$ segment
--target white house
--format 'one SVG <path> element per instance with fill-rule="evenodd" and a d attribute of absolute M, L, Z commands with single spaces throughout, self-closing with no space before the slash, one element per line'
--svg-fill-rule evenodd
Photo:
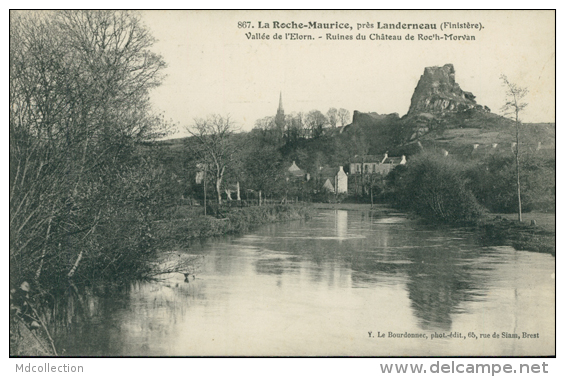
<path fill-rule="evenodd" d="M 332 168 L 328 167 L 324 168 L 320 168 L 319 175 L 323 184 L 322 188 L 328 191 L 336 194 L 347 193 L 348 187 L 348 175 L 343 171 L 343 166 L 339 166 L 339 168 Z"/>
<path fill-rule="evenodd" d="M 383 157 L 372 155 L 355 156 L 350 163 L 350 174 L 354 175 L 357 174 L 381 174 L 386 176 L 392 169 L 398 165 L 402 165 L 406 164 L 406 158 L 403 154 L 401 157 L 389 157 L 387 152 Z"/>

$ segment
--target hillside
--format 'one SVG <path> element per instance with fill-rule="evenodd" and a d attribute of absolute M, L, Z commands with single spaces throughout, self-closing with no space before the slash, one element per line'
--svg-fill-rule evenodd
<path fill-rule="evenodd" d="M 355 111 L 352 123 L 344 128 L 344 133 L 360 132 L 369 140 L 371 153 L 382 153 L 388 149 L 393 155 L 405 154 L 410 155 L 424 148 L 432 148 L 443 149 L 452 154 L 466 154 L 495 145 L 495 148 L 510 150 L 515 139 L 515 129 L 513 121 L 491 112 L 488 106 L 479 104 L 475 95 L 462 89 L 455 79 L 455 68 L 450 63 L 440 67 L 426 67 L 412 95 L 410 107 L 406 115 L 400 118 L 397 113 L 391 114 L 363 113 Z M 520 125 L 521 139 L 529 150 L 555 150 L 555 123 L 532 123 Z"/>
<path fill-rule="evenodd" d="M 510 152 L 515 141 L 515 126 L 513 121 L 491 112 L 487 105 L 480 104 L 480 99 L 470 92 L 465 90 L 456 82 L 455 69 L 450 63 L 439 67 L 426 67 L 414 90 L 408 112 L 401 118 L 398 113 L 382 114 L 375 112 L 366 112 L 354 111 L 352 122 L 342 128 L 328 129 L 321 138 L 300 138 L 291 142 L 285 139 L 275 140 L 278 136 L 269 142 L 278 147 L 284 159 L 290 161 L 295 160 L 306 167 L 322 164 L 338 165 L 347 163 L 348 159 L 357 154 L 382 154 L 388 151 L 391 156 L 411 155 L 423 149 L 438 149 L 447 151 L 449 154 L 465 156 L 503 151 Z M 521 125 L 520 132 L 524 151 L 541 151 L 549 156 L 555 155 L 555 123 L 531 123 Z M 162 141 L 161 144 L 169 147 L 171 152 L 182 152 L 185 147 L 186 138 Z M 238 136 L 244 138 L 252 135 L 243 133 Z"/>

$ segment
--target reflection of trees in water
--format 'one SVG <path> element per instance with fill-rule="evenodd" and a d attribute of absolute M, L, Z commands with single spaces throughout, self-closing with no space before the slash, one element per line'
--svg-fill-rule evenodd
<path fill-rule="evenodd" d="M 115 336 L 115 325 L 112 320 L 111 314 L 117 309 L 129 306 L 129 292 L 131 288 L 129 285 L 115 286 L 99 284 L 88 287 L 77 287 L 73 285 L 68 285 L 65 290 L 58 291 L 56 296 L 43 303 L 43 315 L 53 334 L 56 346 L 61 356 L 84 355 L 93 355 L 98 350 L 107 350 L 109 355 L 114 354 L 114 350 L 121 349 L 120 338 Z"/>
<path fill-rule="evenodd" d="M 138 355 L 147 353 L 150 348 L 151 337 L 157 334 L 164 336 L 169 328 L 166 323 L 180 320 L 190 304 L 185 301 L 206 299 L 205 294 L 201 291 L 194 288 L 194 283 L 184 283 L 182 277 L 179 273 L 170 283 L 150 283 L 140 282 L 118 286 L 100 284 L 94 287 L 78 288 L 72 287 L 58 295 L 47 315 L 52 328 L 58 350 L 66 350 L 59 355 L 74 356 Z"/>
<path fill-rule="evenodd" d="M 413 309 L 420 322 L 421 328 L 427 330 L 438 330 L 451 331 L 452 315 L 461 312 L 461 306 L 463 302 L 477 300 L 480 293 L 480 288 L 483 282 L 475 272 L 474 268 L 465 263 L 460 262 L 473 257 L 472 255 L 462 256 L 457 249 L 443 246 L 438 248 L 416 249 L 409 251 L 405 256 L 414 263 L 409 265 L 406 271 L 408 275 L 407 288 Z"/>
<path fill-rule="evenodd" d="M 383 275 L 396 276 L 405 276 L 407 290 L 415 316 L 419 318 L 422 329 L 447 331 L 451 329 L 452 314 L 460 312 L 462 302 L 477 300 L 484 285 L 484 278 L 470 262 L 478 257 L 477 252 L 478 247 L 462 245 L 470 239 L 462 240 L 452 239 L 454 230 L 408 233 L 403 229 L 398 229 L 394 232 L 403 232 L 405 240 L 402 244 L 407 246 L 399 246 L 398 240 L 392 242 L 386 230 L 378 233 L 388 239 L 388 244 L 397 245 L 385 248 L 383 252 L 369 253 L 362 253 L 351 259 L 352 281 L 361 283 L 378 282 Z"/>
<path fill-rule="evenodd" d="M 261 259 L 256 262 L 255 266 L 257 274 L 278 275 L 282 275 L 284 271 L 286 263 L 282 263 L 285 261 L 283 258 L 271 258 L 267 259 Z"/>
<path fill-rule="evenodd" d="M 369 213 L 351 213 L 347 217 L 340 211 L 335 211 L 332 218 L 326 220 L 339 240 L 318 237 L 296 239 L 286 238 L 277 240 L 278 246 L 270 245 L 283 255 L 283 257 L 259 260 L 256 265 L 257 272 L 267 274 L 283 274 L 289 272 L 289 257 L 309 262 L 308 271 L 314 282 L 325 280 L 329 286 L 333 286 L 336 272 L 350 267 L 351 283 L 360 286 L 371 286 L 392 278 L 394 284 L 405 284 L 414 314 L 419 320 L 422 329 L 447 331 L 451 329 L 452 316 L 461 310 L 462 303 L 478 299 L 485 282 L 484 275 L 472 262 L 480 257 L 478 253 L 479 246 L 474 243 L 472 236 L 453 229 L 429 229 L 422 225 L 416 225 L 407 223 L 397 224 L 398 218 L 384 218 L 374 217 Z M 360 233 L 366 234 L 366 238 L 346 238 Z M 274 237 L 278 233 L 269 230 Z M 395 277 L 400 278 L 394 283 Z"/>

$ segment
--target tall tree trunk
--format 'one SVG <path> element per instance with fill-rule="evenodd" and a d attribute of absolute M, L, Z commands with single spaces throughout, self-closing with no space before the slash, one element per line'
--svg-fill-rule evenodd
<path fill-rule="evenodd" d="M 67 276 L 68 278 L 72 278 L 74 275 L 83 256 L 83 251 L 81 250 L 73 266 L 69 272 Z"/>
<path fill-rule="evenodd" d="M 516 162 L 516 172 L 517 184 L 518 206 L 518 216 L 519 222 L 522 222 L 522 215 L 521 192 L 520 175 L 519 154 L 519 128 L 518 111 L 516 111 L 516 148 L 515 152 Z"/>
<path fill-rule="evenodd" d="M 219 206 L 220 205 L 222 204 L 221 193 L 221 185 L 222 179 L 221 177 L 217 177 L 216 182 L 216 189 L 218 201 Z"/>
<path fill-rule="evenodd" d="M 82 259 L 84 254 L 84 250 L 81 250 L 76 260 L 71 269 L 67 275 L 69 279 L 73 277 Z M 100 209 L 94 220 L 94 221 L 92 228 L 86 233 L 85 238 L 89 235 L 93 236 L 96 230 L 102 209 L 101 211 Z M 90 240 L 90 244 L 91 246 L 94 240 L 92 237 Z"/>
<path fill-rule="evenodd" d="M 36 272 L 35 277 L 35 281 L 37 282 L 38 281 L 41 274 L 42 268 L 44 263 L 44 259 L 46 255 L 46 253 L 48 242 L 50 235 L 51 226 L 54 214 L 55 208 L 55 204 L 54 202 L 51 212 L 49 220 L 45 239 L 44 244 L 42 249 L 42 253 L 39 266 Z"/>

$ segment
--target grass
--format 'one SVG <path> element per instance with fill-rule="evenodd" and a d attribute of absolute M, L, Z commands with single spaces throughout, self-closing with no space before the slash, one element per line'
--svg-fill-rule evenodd
<path fill-rule="evenodd" d="M 522 219 L 524 224 L 530 224 L 532 220 L 535 220 L 536 226 L 549 232 L 555 233 L 556 227 L 556 218 L 555 213 L 549 213 L 534 211 L 522 214 Z M 492 216 L 496 218 L 498 216 L 505 219 L 510 220 L 518 220 L 518 213 L 511 214 L 497 213 L 493 213 Z"/>
<path fill-rule="evenodd" d="M 165 221 L 161 221 L 156 224 L 156 234 L 158 239 L 166 245 L 172 242 L 184 243 L 196 238 L 205 238 L 242 233 L 260 225 L 276 222 L 302 219 L 311 217 L 311 207 L 296 205 L 267 205 L 239 208 L 227 208 L 221 211 L 223 218 L 218 218 L 211 216 L 204 216 L 199 209 L 176 209 L 172 219 Z"/>
<path fill-rule="evenodd" d="M 484 244 L 488 245 L 497 246 L 507 245 L 513 247 L 518 250 L 524 250 L 537 252 L 548 253 L 555 256 L 556 249 L 555 226 L 555 214 L 537 212 L 523 214 L 523 220 L 521 223 L 517 221 L 518 214 L 492 214 L 478 224 L 478 232 Z M 536 225 L 531 225 L 531 220 L 536 220 Z"/>

